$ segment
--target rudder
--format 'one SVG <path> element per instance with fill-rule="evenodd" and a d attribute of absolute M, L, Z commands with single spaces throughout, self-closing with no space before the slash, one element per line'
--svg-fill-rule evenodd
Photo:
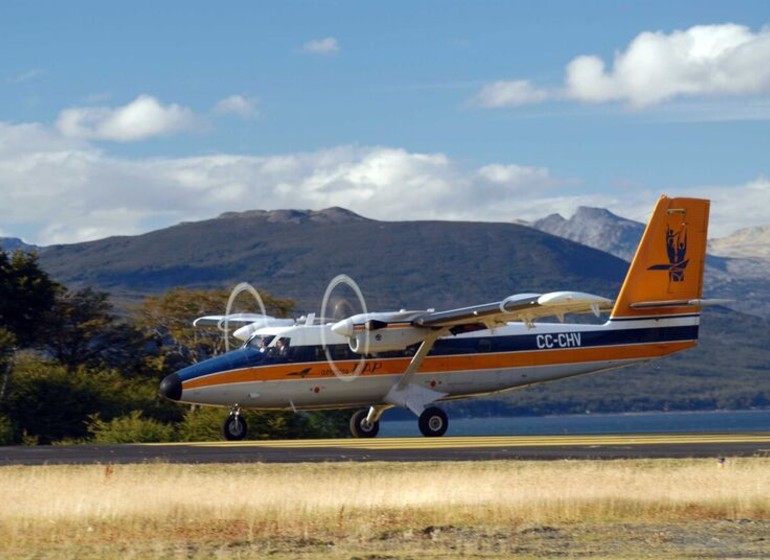
<path fill-rule="evenodd" d="M 669 198 L 663 195 L 659 200 L 647 225 L 611 314 L 611 318 L 692 313 L 702 296 L 710 201 L 705 199 L 685 198 Z"/>

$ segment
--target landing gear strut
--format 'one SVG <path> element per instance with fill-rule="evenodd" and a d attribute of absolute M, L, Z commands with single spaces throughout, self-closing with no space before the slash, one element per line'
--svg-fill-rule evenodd
<path fill-rule="evenodd" d="M 355 412 L 352 416 L 350 422 L 350 429 L 351 435 L 355 438 L 373 438 L 378 434 L 379 428 L 379 420 L 370 421 L 366 420 L 370 410 L 362 409 Z"/>
<path fill-rule="evenodd" d="M 440 409 L 436 407 L 429 407 L 423 411 L 419 418 L 418 422 L 419 428 L 422 434 L 427 437 L 440 437 L 447 431 L 448 425 L 448 419 L 446 414 Z"/>
<path fill-rule="evenodd" d="M 222 434 L 225 439 L 231 441 L 239 441 L 244 439 L 247 434 L 247 425 L 245 419 L 240 414 L 240 409 L 237 405 L 232 408 L 230 413 L 222 425 Z"/>

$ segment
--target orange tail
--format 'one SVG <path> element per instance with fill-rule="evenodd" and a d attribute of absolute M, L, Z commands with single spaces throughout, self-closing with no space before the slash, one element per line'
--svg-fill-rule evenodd
<path fill-rule="evenodd" d="M 611 318 L 692 313 L 695 306 L 699 311 L 702 293 L 710 202 L 704 199 L 682 198 L 669 198 L 663 195 L 659 200 L 648 223 L 611 314 Z"/>

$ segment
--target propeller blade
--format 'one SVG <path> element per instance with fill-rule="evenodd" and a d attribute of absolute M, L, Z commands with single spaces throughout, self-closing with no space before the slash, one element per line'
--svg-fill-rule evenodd
<path fill-rule="evenodd" d="M 364 297 L 360 289 L 353 279 L 346 275 L 340 274 L 331 280 L 327 287 L 322 300 L 320 317 L 322 325 L 333 322 L 330 328 L 335 334 L 348 338 L 351 342 L 351 349 L 354 341 L 355 327 L 351 317 L 363 313 L 364 315 L 368 313 Z M 325 329 L 321 329 L 321 336 L 322 346 L 329 366 L 337 378 L 346 381 L 351 381 L 362 373 L 365 365 L 365 352 L 359 357 L 354 368 L 350 365 L 346 366 L 344 372 L 335 362 L 326 341 Z M 339 296 L 338 286 L 353 292 L 359 309 L 355 309 L 354 305 L 345 298 L 338 299 L 334 296 Z M 368 342 L 363 347 L 368 348 Z"/>

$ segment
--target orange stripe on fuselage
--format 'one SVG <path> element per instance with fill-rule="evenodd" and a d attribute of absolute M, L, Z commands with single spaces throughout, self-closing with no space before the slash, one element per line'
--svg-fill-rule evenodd
<path fill-rule="evenodd" d="M 623 360 L 640 360 L 659 357 L 696 346 L 695 341 L 676 341 L 583 348 L 558 349 L 479 354 L 428 356 L 418 371 L 419 374 L 441 374 L 462 371 L 479 371 L 528 367 Z M 335 376 L 327 362 L 302 362 L 277 365 L 261 366 L 217 373 L 183 382 L 183 390 L 238 383 L 266 381 L 287 381 L 310 378 L 330 378 Z M 412 358 L 367 358 L 361 376 L 402 375 Z M 334 362 L 339 370 L 352 372 L 360 362 L 355 360 Z"/>

